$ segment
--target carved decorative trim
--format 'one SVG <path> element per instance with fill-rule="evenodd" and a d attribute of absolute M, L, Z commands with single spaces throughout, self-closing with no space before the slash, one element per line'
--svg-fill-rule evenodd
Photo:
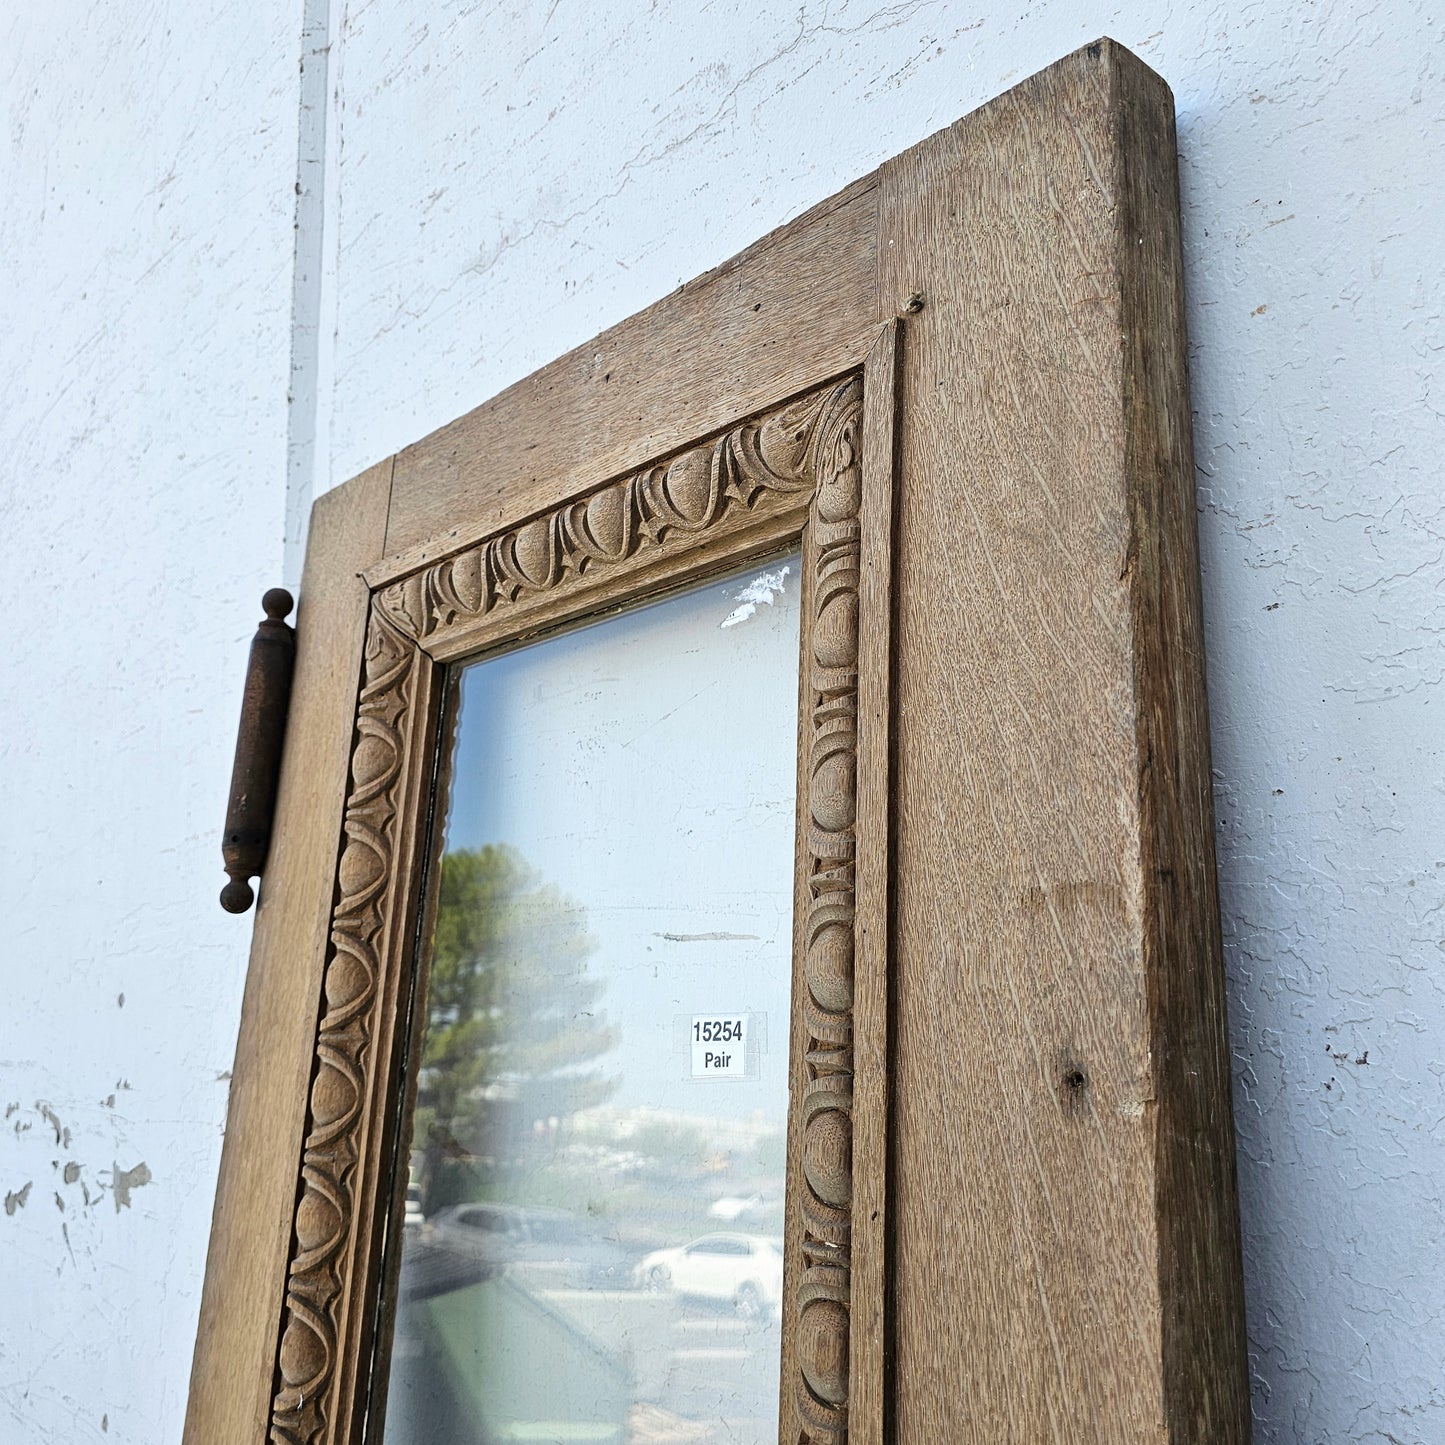
<path fill-rule="evenodd" d="M 835 413 L 841 391 L 850 385 L 861 395 L 860 383 L 823 387 L 762 417 L 736 426 L 712 443 L 690 448 L 669 461 L 604 486 L 589 495 L 533 519 L 384 588 L 376 594 L 380 605 L 398 626 L 424 643 L 440 630 L 496 613 L 533 599 L 579 589 L 642 554 L 690 544 L 740 518 L 760 518 L 805 506 L 814 487 L 817 443 L 822 423 Z"/>
<path fill-rule="evenodd" d="M 269 1434 L 275 1445 L 311 1445 L 322 1436 L 338 1366 L 338 1317 L 349 1274 L 349 1246 L 356 1217 L 359 1141 L 374 1058 L 368 1056 L 380 984 L 394 864 L 395 834 L 419 650 L 373 607 L 368 627 L 363 684 L 359 700 L 316 1048 L 277 1364 L 277 1381 Z"/>
<path fill-rule="evenodd" d="M 273 1445 L 341 1445 L 335 1438 L 343 1315 L 349 1298 L 365 1172 L 382 1167 L 364 1128 L 379 1066 L 373 1042 L 379 1034 L 395 911 L 406 908 L 406 880 L 398 877 L 397 834 L 425 642 L 487 614 L 586 585 L 595 574 L 685 547 L 763 517 L 810 509 L 804 559 L 813 570 L 812 609 L 805 621 L 811 707 L 808 748 L 807 910 L 804 968 L 807 1043 L 802 1108 L 801 1238 L 789 1241 L 801 1263 L 796 1306 L 797 1408 L 808 1445 L 845 1445 L 847 1429 L 852 1132 L 854 899 L 862 384 L 857 376 L 826 386 L 703 445 L 524 524 L 373 594 L 355 732 L 279 1346 L 269 1434 Z"/>
<path fill-rule="evenodd" d="M 806 888 L 807 910 L 803 936 L 805 1055 L 798 1068 L 801 1085 L 801 1238 L 792 1241 L 801 1259 L 797 1297 L 795 1395 L 802 1440 L 812 1445 L 845 1445 L 848 1423 L 852 1197 L 852 1121 L 859 622 L 862 386 L 857 380 L 841 391 L 819 432 L 814 495 L 804 561 L 812 573 L 812 605 L 804 640 L 808 675 Z"/>

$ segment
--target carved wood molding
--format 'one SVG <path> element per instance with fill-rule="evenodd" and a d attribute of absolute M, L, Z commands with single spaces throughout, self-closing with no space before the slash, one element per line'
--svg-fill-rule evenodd
<path fill-rule="evenodd" d="M 415 750 L 427 645 L 488 615 L 583 589 L 597 576 L 645 570 L 664 549 L 685 550 L 773 515 L 806 517 L 805 562 L 813 576 L 803 647 L 811 712 L 807 730 L 808 828 L 799 842 L 808 896 L 803 967 L 807 1045 L 800 1095 L 802 1141 L 800 1236 L 787 1242 L 800 1267 L 794 1309 L 796 1380 L 792 1387 L 804 1442 L 845 1445 L 847 1431 L 852 1167 L 853 988 L 862 384 L 858 376 L 827 385 L 704 444 L 492 538 L 373 593 L 351 763 L 279 1341 L 269 1435 L 273 1445 L 342 1445 L 340 1396 L 352 1374 L 341 1357 L 361 1336 L 342 1322 L 368 1307 L 355 1266 L 376 1223 L 361 1203 L 384 1165 L 378 1131 L 369 1127 L 384 1080 L 377 1046 L 404 951 L 398 917 L 414 901 L 398 834 L 405 808 L 407 760 Z"/>
<path fill-rule="evenodd" d="M 805 1054 L 793 1067 L 801 1090 L 801 1237 L 790 1241 L 801 1260 L 797 1289 L 795 1401 L 803 1440 L 818 1445 L 843 1445 L 847 1438 L 852 1214 L 852 1120 L 859 627 L 862 385 L 856 381 L 841 392 L 820 433 L 805 562 L 811 573 L 811 609 L 805 620 L 803 658 L 807 673 L 807 825 L 805 870 L 807 909 L 803 932 Z"/>
<path fill-rule="evenodd" d="M 622 570 L 625 563 L 649 564 L 666 551 L 683 549 L 744 524 L 804 509 L 813 493 L 821 432 L 839 405 L 838 396 L 850 385 L 862 396 L 859 382 L 822 387 L 761 417 L 737 425 L 712 442 L 689 448 L 668 461 L 605 485 L 586 496 L 523 523 L 379 590 L 376 598 L 394 623 L 426 645 L 440 632 L 500 613 L 515 613 L 529 602 L 546 600 L 547 605 Z"/>
<path fill-rule="evenodd" d="M 340 1307 L 349 1282 L 352 1238 L 357 1220 L 358 1167 L 369 1095 L 374 1091 L 376 1063 L 371 1045 L 384 968 L 390 908 L 394 906 L 395 840 L 403 773 L 414 719 L 413 694 L 422 653 L 374 606 L 368 624 L 363 681 L 358 707 L 313 1070 L 269 1432 L 274 1445 L 309 1445 L 324 1438 L 338 1369 Z"/>

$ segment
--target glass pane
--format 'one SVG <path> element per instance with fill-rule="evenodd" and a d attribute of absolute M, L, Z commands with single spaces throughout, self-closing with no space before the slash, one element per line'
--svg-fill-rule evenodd
<path fill-rule="evenodd" d="M 493 1441 L 759 1445 L 777 1440 L 797 718 L 798 560 L 787 558 L 464 669 L 416 1109 L 385 1431 L 386 1445 L 471 1445 Z"/>

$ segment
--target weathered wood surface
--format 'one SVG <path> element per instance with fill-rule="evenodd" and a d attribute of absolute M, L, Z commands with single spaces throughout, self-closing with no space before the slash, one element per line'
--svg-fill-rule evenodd
<path fill-rule="evenodd" d="M 1146 901 L 1144 951 L 1149 978 L 1149 1027 L 1159 1105 L 1155 1155 L 1164 1389 L 1173 1440 L 1248 1440 L 1250 1427 L 1234 1135 L 1217 886 L 1199 553 L 1187 357 L 1174 107 L 1168 88 L 1128 52 L 1114 46 L 1122 313 L 1124 321 L 1123 406 L 1134 547 L 1130 577 L 1135 644 L 1141 855 Z"/>
<path fill-rule="evenodd" d="M 320 991 L 367 618 L 367 589 L 358 574 L 382 552 L 392 467 L 388 460 L 320 499 L 314 507 L 297 619 L 297 657 L 271 853 L 261 890 L 238 1040 L 184 1434 L 187 1445 L 256 1444 L 264 1439 L 296 1188 L 296 1173 L 314 1056 Z"/>
<path fill-rule="evenodd" d="M 573 503 L 861 366 L 865 372 L 857 694 L 857 841 L 847 1423 L 849 1445 L 894 1441 L 1245 1442 L 1249 1438 L 1236 1206 L 1214 878 L 1171 100 L 1159 77 L 1107 40 L 1068 57 L 757 245 L 319 503 L 298 622 L 300 658 L 275 848 L 257 924 L 185 1440 L 255 1445 L 266 1431 L 325 956 L 369 595 L 430 656 L 446 660 L 507 632 L 476 579 L 528 571 L 533 521 L 553 517 L 558 545 L 582 545 Z M 517 626 L 537 629 L 780 542 L 804 517 L 802 503 L 691 546 L 572 574 L 551 599 L 524 602 Z M 364 1293 L 376 1276 L 379 1108 L 373 1093 L 355 1197 L 348 1278 Z M 328 1442 L 351 1410 L 350 1360 L 329 1372 Z M 514 539 L 471 577 L 444 566 L 509 533 Z M 785 1333 L 785 1395 L 805 1346 L 796 1322 Z M 339 1336 L 355 1341 L 360 1300 L 336 1302 Z M 836 1335 L 807 1345 L 836 1374 Z M 790 1152 L 793 1199 L 803 1135 L 795 1116 Z M 419 857 L 411 818 L 396 856 Z"/>
<path fill-rule="evenodd" d="M 863 481 L 858 704 L 859 723 L 853 1142 L 854 1173 L 849 1412 L 849 1445 L 884 1445 L 887 1326 L 888 1157 L 889 1071 L 888 1035 L 892 797 L 891 783 L 893 560 L 898 357 L 901 326 L 889 321 L 868 355 L 864 375 Z"/>
<path fill-rule="evenodd" d="M 697 438 L 672 457 L 578 494 L 555 490 L 547 507 L 521 526 L 499 531 L 478 544 L 377 589 L 382 607 L 435 657 L 448 661 L 502 640 L 512 641 L 587 612 L 601 612 L 625 598 L 788 543 L 799 536 L 812 498 L 819 432 L 827 429 L 838 386 L 828 383 L 710 438 Z"/>
<path fill-rule="evenodd" d="M 548 506 L 559 493 L 574 493 L 628 472 L 860 363 L 877 329 L 873 303 L 876 197 L 869 177 L 760 241 L 746 251 L 398 454 L 387 545 L 387 572 L 464 545 Z"/>
<path fill-rule="evenodd" d="M 1121 48 L 1106 41 L 1076 53 L 881 169 L 881 294 L 923 293 L 902 343 L 896 673 L 893 1410 L 898 1441 L 1239 1442 L 1249 1438 L 1223 1002 L 1214 888 L 1180 286 L 1172 101 L 1161 80 Z"/>

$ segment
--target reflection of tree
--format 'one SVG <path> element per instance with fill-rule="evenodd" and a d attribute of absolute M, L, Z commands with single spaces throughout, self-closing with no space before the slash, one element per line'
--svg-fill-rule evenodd
<path fill-rule="evenodd" d="M 595 1005 L 606 984 L 588 975 L 587 963 L 596 946 L 586 930 L 586 910 L 541 879 L 514 849 L 499 845 L 448 853 L 442 860 L 439 901 L 428 991 L 428 1023 L 419 1076 L 415 1139 L 424 1152 L 428 1211 L 456 1196 L 456 1184 L 439 1189 L 445 1160 L 465 1164 L 475 1186 L 502 1182 L 509 1171 L 533 1158 L 539 1144 L 552 1145 L 572 1114 L 606 1101 L 617 1085 L 589 1064 L 614 1046 L 617 1037 Z"/>

